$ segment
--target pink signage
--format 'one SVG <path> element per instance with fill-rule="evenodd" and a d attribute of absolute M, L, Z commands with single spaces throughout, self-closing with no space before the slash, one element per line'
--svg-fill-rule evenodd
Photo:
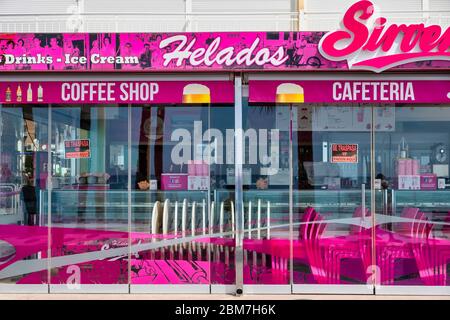
<path fill-rule="evenodd" d="M 441 103 L 450 103 L 450 81 L 346 81 L 338 80 L 334 81 L 330 80 L 320 81 L 273 81 L 255 80 L 249 82 L 249 103 L 277 103 L 277 97 L 281 96 L 301 94 L 304 103 Z"/>
<path fill-rule="evenodd" d="M 6 72 L 43 71 L 65 71 L 69 72 L 86 71 L 112 72 L 117 71 L 151 72 L 204 71 L 254 71 L 347 70 L 347 55 L 359 51 L 361 43 L 355 43 L 343 53 L 336 54 L 335 43 L 350 34 L 341 32 L 328 34 L 323 42 L 325 49 L 320 52 L 319 45 L 326 32 L 230 32 L 176 33 L 98 33 L 94 34 L 30 33 L 0 34 L 0 71 Z M 443 54 L 431 53 L 413 61 L 401 59 L 394 64 L 400 69 L 449 69 L 448 52 Z M 448 51 L 448 40 L 441 43 L 438 47 Z M 351 26 L 351 32 L 363 30 L 362 25 Z M 427 39 L 424 35 L 420 43 L 424 44 Z M 347 18 L 353 21 L 356 13 Z"/>
<path fill-rule="evenodd" d="M 34 103 L 86 104 L 95 103 L 116 103 L 177 104 L 186 103 L 186 101 L 195 102 L 195 97 L 205 97 L 211 103 L 219 103 L 230 104 L 234 103 L 234 89 L 232 81 L 197 81 L 193 82 L 183 81 L 153 81 L 118 81 L 92 82 L 88 81 L 72 82 L 0 82 L 0 103 L 9 104 Z"/>
<path fill-rule="evenodd" d="M 350 69 L 357 69 L 370 70 L 378 72 L 410 62 L 417 62 L 427 60 L 450 60 L 450 26 L 445 29 L 438 25 L 432 25 L 426 26 L 422 23 L 416 24 L 392 24 L 388 25 L 385 17 L 379 16 L 377 11 L 372 2 L 364 0 L 356 2 L 347 10 L 342 21 L 343 28 L 326 34 L 319 43 L 319 50 L 323 56 L 332 61 L 347 61 Z"/>
<path fill-rule="evenodd" d="M 187 190 L 188 182 L 188 175 L 186 174 L 164 174 L 164 172 L 161 176 L 161 189 L 166 191 L 171 190 Z"/>

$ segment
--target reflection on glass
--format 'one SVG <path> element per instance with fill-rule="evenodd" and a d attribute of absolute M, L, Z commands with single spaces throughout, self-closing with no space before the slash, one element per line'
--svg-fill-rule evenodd
<path fill-rule="evenodd" d="M 48 188 L 46 184 L 48 169 L 48 110 L 45 105 L 1 105 L 0 110 L 0 284 L 6 284 L 35 285 L 48 283 L 47 268 L 38 263 L 47 258 L 48 238 L 48 230 L 39 226 L 44 223 L 43 210 L 39 205 L 42 198 L 42 192 Z M 19 268 L 18 264 L 23 264 L 27 268 Z"/>
<path fill-rule="evenodd" d="M 314 284 L 321 285 L 344 284 L 366 284 L 371 275 L 372 255 L 370 200 L 372 107 L 355 105 L 301 105 L 293 107 L 292 117 L 293 135 L 293 218 L 294 222 L 293 245 L 293 284 Z"/>
<path fill-rule="evenodd" d="M 289 221 L 289 183 L 290 179 L 289 158 L 289 142 L 290 134 L 289 130 L 290 112 L 288 106 L 249 106 L 244 103 L 244 168 L 243 173 L 244 195 L 244 228 L 245 232 L 244 245 L 244 284 L 290 284 L 290 244 Z"/>
<path fill-rule="evenodd" d="M 377 195 L 383 206 L 377 218 L 377 264 L 380 269 L 380 277 L 381 285 L 407 286 L 412 285 L 439 286 L 449 286 L 449 281 L 447 277 L 450 257 L 449 227 L 450 223 L 450 204 L 448 195 L 449 179 L 449 159 L 448 155 L 450 126 L 448 121 L 449 113 L 448 106 L 415 105 L 417 106 L 396 106 L 393 110 L 377 109 L 378 112 L 392 112 L 395 120 L 390 130 L 376 130 L 376 167 L 379 181 Z"/>
<path fill-rule="evenodd" d="M 128 158 L 127 149 L 128 111 L 126 106 L 83 106 L 53 106 L 52 111 L 52 191 L 50 196 L 51 214 L 51 284 L 69 286 L 91 284 L 128 284 L 128 215 L 127 168 Z M 43 193 L 44 207 L 48 205 L 49 194 Z M 99 255 L 108 252 L 105 258 Z"/>
<path fill-rule="evenodd" d="M 130 261 L 131 271 L 131 284 L 138 285 L 167 284 L 210 284 L 209 241 L 208 237 L 210 201 L 209 197 L 210 183 L 210 169 L 205 157 L 204 148 L 207 141 L 203 141 L 204 133 L 209 127 L 209 107 L 191 106 L 174 107 L 152 106 L 133 106 L 131 116 L 132 127 L 131 164 L 132 197 L 131 220 L 131 246 L 145 248 L 133 253 Z"/>

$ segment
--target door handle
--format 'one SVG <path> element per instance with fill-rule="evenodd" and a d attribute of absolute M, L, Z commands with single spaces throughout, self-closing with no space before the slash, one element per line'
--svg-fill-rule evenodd
<path fill-rule="evenodd" d="M 361 208 L 362 210 L 361 221 L 364 225 L 365 224 L 366 202 L 366 189 L 365 184 L 361 184 L 361 191 L 362 195 L 361 202 Z"/>

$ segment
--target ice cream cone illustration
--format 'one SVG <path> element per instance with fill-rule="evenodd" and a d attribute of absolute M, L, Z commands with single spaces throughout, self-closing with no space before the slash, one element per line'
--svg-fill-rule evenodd
<path fill-rule="evenodd" d="M 210 91 L 209 88 L 204 85 L 198 84 L 188 84 L 190 85 L 186 85 L 183 89 L 183 103 L 189 104 L 210 103 L 211 101 Z"/>
<path fill-rule="evenodd" d="M 276 95 L 276 103 L 304 103 L 304 88 L 299 85 L 291 83 L 282 83 L 284 84 L 280 84 L 277 88 Z"/>

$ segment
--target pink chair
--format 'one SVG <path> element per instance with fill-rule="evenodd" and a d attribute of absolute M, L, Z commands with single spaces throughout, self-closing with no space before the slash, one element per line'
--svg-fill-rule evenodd
<path fill-rule="evenodd" d="M 412 250 L 419 272 L 420 277 L 424 284 L 432 286 L 441 285 L 445 285 L 446 273 L 446 268 L 439 268 L 438 256 L 436 251 L 437 247 L 432 245 L 429 240 L 429 236 L 432 228 L 432 224 L 428 223 L 425 214 L 421 212 L 418 212 L 415 217 L 415 221 L 412 222 L 410 233 Z"/>
<path fill-rule="evenodd" d="M 357 234 L 364 230 L 364 228 L 359 224 L 360 225 L 356 225 L 352 224 L 351 226 L 350 224 L 350 234 Z M 353 218 L 362 218 L 363 216 L 363 211 L 362 206 L 360 206 L 356 208 L 353 214 Z M 370 212 L 369 208 L 366 207 L 364 211 L 364 217 L 370 217 Z"/>
<path fill-rule="evenodd" d="M 406 222 L 402 222 L 394 223 L 394 230 L 395 232 L 404 236 L 409 236 L 411 235 L 412 227 L 414 222 L 412 221 L 404 221 Z M 406 207 L 402 210 L 401 217 L 409 219 L 415 219 L 419 212 L 419 208 L 407 207 Z"/>
<path fill-rule="evenodd" d="M 386 285 L 392 285 L 394 281 L 395 263 L 397 259 L 409 259 L 414 258 L 409 247 L 409 243 L 404 243 L 410 239 L 406 238 L 398 238 L 399 245 L 394 245 L 394 239 L 393 234 L 386 242 L 377 241 L 377 263 L 380 268 L 380 276 L 381 284 Z M 408 222 L 394 223 L 394 230 L 400 234 L 406 235 L 411 228 L 411 223 L 409 220 Z M 419 210 L 418 208 L 413 208 L 406 207 L 402 210 L 401 217 L 411 219 L 415 217 Z"/>
<path fill-rule="evenodd" d="M 360 255 L 362 263 L 366 277 L 366 281 L 370 277 L 371 277 L 374 270 L 370 270 L 370 268 L 374 263 L 372 254 L 373 250 L 372 245 L 373 245 L 372 238 L 372 228 L 367 229 L 359 225 L 355 228 L 352 224 L 354 234 L 358 234 L 359 236 L 358 240 L 359 246 Z M 370 210 L 366 207 L 365 213 L 365 217 L 370 217 L 371 215 Z M 360 207 L 359 212 L 363 213 L 362 212 L 362 208 Z"/>
<path fill-rule="evenodd" d="M 414 259 L 419 269 L 419 273 L 423 281 L 427 281 L 424 277 L 429 278 L 424 272 L 428 272 L 420 266 L 433 264 L 426 256 L 431 252 L 421 249 L 429 238 L 432 228 L 432 224 L 426 222 L 426 218 L 424 214 L 420 212 L 418 208 L 404 208 L 402 212 L 402 217 L 411 220 L 394 224 L 395 230 L 401 237 L 396 237 L 401 243 L 395 246 L 392 238 L 386 242 L 378 242 L 377 247 L 379 251 L 377 258 L 381 271 L 381 282 L 385 285 L 393 285 L 395 273 L 395 262 L 399 259 Z"/>
<path fill-rule="evenodd" d="M 442 231 L 445 236 L 450 237 L 450 210 L 447 214 L 447 215 L 444 221 L 446 224 L 442 227 Z"/>
<path fill-rule="evenodd" d="M 416 241 L 414 242 L 413 249 L 414 254 L 421 278 L 426 285 L 443 286 L 447 285 L 447 264 L 450 259 L 450 242 L 446 239 L 430 237 L 433 226 L 433 224 L 428 222 L 424 213 L 420 220 L 414 227 L 413 231 Z M 450 212 L 446 217 L 445 222 L 450 222 Z M 446 231 L 445 228 L 449 225 L 444 225 L 442 232 Z"/>
<path fill-rule="evenodd" d="M 312 208 L 307 208 L 302 219 L 302 223 L 299 228 L 299 239 L 303 242 L 306 253 L 314 279 L 320 284 L 329 284 L 329 272 L 325 262 L 326 258 L 320 244 L 320 239 L 326 227 L 326 223 L 323 223 L 323 218 Z"/>
<path fill-rule="evenodd" d="M 449 248 L 443 249 L 441 249 L 438 253 L 438 255 L 439 267 L 443 269 L 442 272 L 444 273 L 445 271 L 445 276 L 443 280 L 445 286 L 446 285 L 447 277 L 446 271 L 447 269 L 447 263 L 450 259 L 450 246 L 449 244 Z M 449 211 L 444 221 L 447 224 L 442 227 L 442 232 L 446 240 L 450 239 L 450 211 Z"/>
<path fill-rule="evenodd" d="M 307 235 L 309 227 L 309 222 L 311 222 L 311 218 L 312 219 L 316 218 L 317 214 L 317 213 L 314 208 L 310 207 L 307 207 L 304 212 L 299 228 L 299 239 L 301 240 L 305 239 L 306 234 Z"/>
<path fill-rule="evenodd" d="M 360 224 L 358 225 L 350 224 L 349 239 L 343 243 L 335 244 L 330 245 L 328 257 L 332 258 L 328 261 L 331 263 L 330 267 L 331 275 L 330 279 L 332 283 L 340 283 L 341 265 L 343 259 L 361 259 L 364 270 L 367 278 L 367 272 L 372 263 L 372 244 L 370 230 L 365 228 Z M 355 218 L 361 218 L 370 216 L 370 212 L 368 208 L 365 208 L 364 213 L 362 207 L 360 206 L 355 209 L 353 216 Z M 351 238 L 357 238 L 357 242 L 353 244 Z"/>
<path fill-rule="evenodd" d="M 367 229 L 360 224 L 358 225 L 351 225 L 350 232 L 351 235 L 358 235 L 359 252 L 362 263 L 364 269 L 364 273 L 366 276 L 366 280 L 370 277 L 373 270 L 370 271 L 370 267 L 374 264 L 372 254 L 372 237 L 371 228 Z M 371 215 L 370 209 L 366 207 L 363 216 L 363 212 L 362 207 L 359 207 L 355 210 L 354 217 L 358 217 L 362 218 L 363 217 L 369 218 Z"/>
<path fill-rule="evenodd" d="M 315 280 L 320 284 L 335 284 L 340 283 L 341 267 L 341 263 L 343 259 L 362 259 L 363 266 L 366 271 L 372 263 L 371 250 L 371 236 L 369 231 L 360 225 L 350 227 L 350 234 L 344 238 L 335 238 L 327 239 L 321 238 L 326 227 L 326 223 L 319 214 L 313 208 L 308 208 L 305 212 L 302 222 L 307 222 L 300 226 L 300 238 L 304 243 L 305 249 L 311 268 Z M 366 208 L 363 213 L 362 207 L 357 207 L 353 215 L 355 217 L 370 216 L 370 211 Z M 358 238 L 358 241 L 352 243 L 351 237 Z"/>

